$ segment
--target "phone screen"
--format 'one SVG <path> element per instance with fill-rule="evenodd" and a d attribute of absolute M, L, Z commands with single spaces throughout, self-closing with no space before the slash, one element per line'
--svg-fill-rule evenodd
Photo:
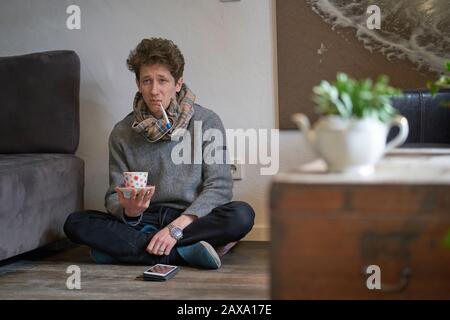
<path fill-rule="evenodd" d="M 163 276 L 167 275 L 169 273 L 178 267 L 174 266 L 173 266 L 161 264 L 158 264 L 151 267 L 143 273 L 150 273 L 159 274 Z"/>

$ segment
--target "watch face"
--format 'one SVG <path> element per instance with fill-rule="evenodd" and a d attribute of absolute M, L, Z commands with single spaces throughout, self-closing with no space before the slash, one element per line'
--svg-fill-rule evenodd
<path fill-rule="evenodd" d="M 181 229 L 177 227 L 173 227 L 170 231 L 171 235 L 177 240 L 181 239 L 183 235 L 182 231 Z"/>

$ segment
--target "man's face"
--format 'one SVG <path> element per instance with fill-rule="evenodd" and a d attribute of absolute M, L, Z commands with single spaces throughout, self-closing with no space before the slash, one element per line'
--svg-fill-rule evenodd
<path fill-rule="evenodd" d="M 144 65 L 140 67 L 140 79 L 135 81 L 142 96 L 150 112 L 156 117 L 161 118 L 162 114 L 160 106 L 161 103 L 166 110 L 170 103 L 171 98 L 176 98 L 176 93 L 181 90 L 183 80 L 181 77 L 176 84 L 175 80 L 168 69 L 164 66 L 159 64 L 154 64 L 150 65 Z"/>

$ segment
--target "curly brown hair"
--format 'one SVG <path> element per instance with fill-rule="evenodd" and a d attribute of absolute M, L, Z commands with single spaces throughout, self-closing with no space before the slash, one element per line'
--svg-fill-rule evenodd
<path fill-rule="evenodd" d="M 129 70 L 134 72 L 137 80 L 139 80 L 140 74 L 140 67 L 144 65 L 160 64 L 166 67 L 174 78 L 176 83 L 183 75 L 185 62 L 182 54 L 177 45 L 174 44 L 171 40 L 160 38 L 151 38 L 149 39 L 144 39 L 139 43 L 135 49 L 131 51 L 127 60 L 127 66 Z"/>

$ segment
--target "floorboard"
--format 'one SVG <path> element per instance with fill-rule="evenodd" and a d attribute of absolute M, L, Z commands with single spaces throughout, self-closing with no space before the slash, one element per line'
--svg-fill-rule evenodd
<path fill-rule="evenodd" d="M 158 299 L 236 299 L 240 300 L 255 299 L 270 299 L 270 286 L 268 253 L 269 247 L 268 242 L 258 242 L 247 241 L 241 242 L 222 258 L 222 267 L 218 270 L 200 270 L 188 267 L 182 267 L 179 273 L 173 278 L 166 282 L 155 282 L 143 281 L 139 277 L 147 266 L 99 265 L 90 261 L 88 248 L 84 246 L 74 246 L 52 254 L 35 252 L 10 259 L 0 265 L 0 300 L 11 299 Z M 66 282 L 69 275 L 66 271 L 69 265 L 76 265 L 80 267 L 81 273 L 81 290 L 67 290 Z"/>

